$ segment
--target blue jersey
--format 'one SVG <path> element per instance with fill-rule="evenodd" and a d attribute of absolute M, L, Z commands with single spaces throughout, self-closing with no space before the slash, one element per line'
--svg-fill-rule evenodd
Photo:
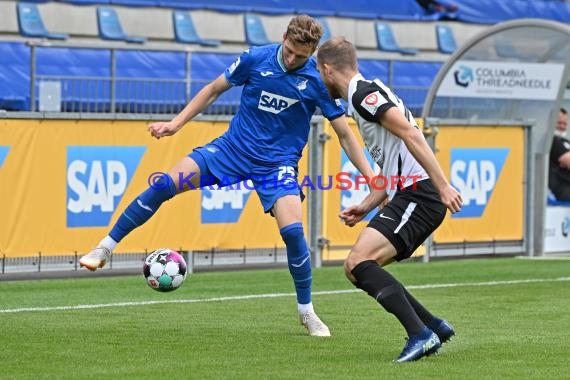
<path fill-rule="evenodd" d="M 307 142 L 310 126 L 310 119 L 318 106 L 326 118 L 333 120 L 344 114 L 345 110 L 340 103 L 331 99 L 316 69 L 316 61 L 313 56 L 300 68 L 287 72 L 278 59 L 281 45 L 276 44 L 259 47 L 253 47 L 245 51 L 225 72 L 226 79 L 233 86 L 243 85 L 240 108 L 230 123 L 229 129 L 225 134 L 235 147 L 254 162 L 270 165 L 285 161 L 298 161 Z"/>

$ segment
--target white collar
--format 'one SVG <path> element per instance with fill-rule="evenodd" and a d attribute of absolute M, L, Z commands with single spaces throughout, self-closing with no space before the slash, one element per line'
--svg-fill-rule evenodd
<path fill-rule="evenodd" d="M 358 73 L 352 77 L 349 83 L 347 97 L 347 101 L 348 105 L 347 110 L 348 114 L 352 116 L 354 109 L 352 102 L 352 96 L 356 90 L 357 82 L 359 80 L 364 80 L 364 78 L 361 73 Z"/>

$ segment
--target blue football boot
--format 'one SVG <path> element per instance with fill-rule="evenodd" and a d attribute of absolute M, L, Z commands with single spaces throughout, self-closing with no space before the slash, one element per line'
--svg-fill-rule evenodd
<path fill-rule="evenodd" d="M 414 361 L 426 356 L 436 353 L 441 346 L 441 343 L 437 335 L 431 330 L 426 327 L 420 334 L 408 338 L 404 349 L 395 361 L 395 362 L 400 363 Z"/>
<path fill-rule="evenodd" d="M 445 320 L 437 320 L 440 322 L 434 325 L 430 325 L 429 327 L 432 331 L 436 333 L 442 344 L 450 340 L 455 334 L 453 327 L 450 323 Z"/>

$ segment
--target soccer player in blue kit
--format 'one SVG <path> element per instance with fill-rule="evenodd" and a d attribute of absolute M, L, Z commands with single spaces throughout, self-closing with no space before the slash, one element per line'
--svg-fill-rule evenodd
<path fill-rule="evenodd" d="M 251 179 L 258 194 L 265 212 L 274 216 L 286 247 L 289 269 L 295 286 L 300 320 L 311 336 L 330 336 L 330 331 L 314 311 L 311 299 L 312 275 L 310 257 L 302 225 L 302 194 L 298 186 L 290 186 L 293 182 L 297 183 L 297 165 L 308 139 L 311 117 L 318 106 L 331 123 L 343 148 L 358 170 L 371 179 L 373 172 L 346 120 L 344 108 L 329 97 L 326 88 L 320 79 L 313 56 L 323 32 L 322 26 L 308 15 L 298 15 L 291 20 L 283 37 L 283 43 L 249 48 L 221 75 L 202 89 L 179 114 L 170 121 L 153 123 L 148 128 L 152 136 L 158 139 L 175 134 L 189 121 L 210 105 L 224 92 L 233 86 L 243 85 L 240 108 L 231 121 L 228 130 L 221 136 L 183 158 L 169 171 L 165 179 L 169 186 L 151 187 L 141 194 L 128 206 L 110 232 L 93 250 L 80 259 L 81 266 L 93 271 L 104 266 L 116 245 L 130 232 L 150 219 L 162 203 L 187 190 L 201 187 L 201 178 L 215 179 L 225 185 Z M 179 180 L 190 177 L 191 185 Z M 207 185 L 213 185 L 209 179 Z"/>

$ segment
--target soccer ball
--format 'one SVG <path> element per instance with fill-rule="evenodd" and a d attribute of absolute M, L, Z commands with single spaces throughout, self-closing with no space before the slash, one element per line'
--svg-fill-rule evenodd
<path fill-rule="evenodd" d="M 167 292 L 175 290 L 180 287 L 186 278 L 187 270 L 187 265 L 183 257 L 176 251 L 166 248 L 162 248 L 151 253 L 145 260 L 143 267 L 143 273 L 148 285 L 153 289 L 162 292 Z"/>

